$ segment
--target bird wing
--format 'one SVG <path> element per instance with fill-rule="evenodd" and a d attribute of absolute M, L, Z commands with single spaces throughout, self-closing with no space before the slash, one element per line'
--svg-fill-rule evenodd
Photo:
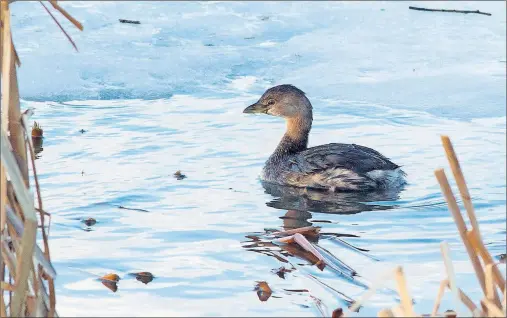
<path fill-rule="evenodd" d="M 290 169 L 304 174 L 312 174 L 320 171 L 339 168 L 353 171 L 357 173 L 362 174 L 375 170 L 393 170 L 400 167 L 378 152 L 370 148 L 354 144 L 331 143 L 310 148 L 299 153 L 290 161 Z"/>

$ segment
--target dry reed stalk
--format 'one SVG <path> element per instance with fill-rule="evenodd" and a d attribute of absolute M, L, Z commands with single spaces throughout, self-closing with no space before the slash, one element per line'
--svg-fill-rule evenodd
<path fill-rule="evenodd" d="M 504 297 L 502 303 L 503 311 L 504 309 L 504 314 L 506 314 L 507 306 L 506 288 L 504 288 L 504 293 L 503 291 Z"/>
<path fill-rule="evenodd" d="M 462 290 L 458 288 L 459 293 L 461 302 L 472 312 L 474 317 L 483 317 L 484 315 L 473 302 Z"/>
<path fill-rule="evenodd" d="M 5 304 L 3 298 L 3 291 L 1 291 L 2 299 L 2 301 L 0 303 L 0 313 L 1 317 L 7 317 L 7 313 Z"/>
<path fill-rule="evenodd" d="M 394 312 L 393 314 L 392 310 L 388 309 L 383 309 L 379 311 L 377 315 L 379 316 L 377 317 L 395 317 Z"/>
<path fill-rule="evenodd" d="M 0 317 L 6 317 L 6 310 L 4 301 L 4 293 L 2 289 L 0 287 Z M 0 281 L 2 281 L 2 283 L 5 279 L 5 274 L 6 266 L 5 262 L 1 261 L 0 262 Z M 3 230 L 1 233 L 3 234 Z M 1 256 L 1 251 L 0 254 Z"/>
<path fill-rule="evenodd" d="M 71 16 L 68 12 L 58 5 L 56 0 L 50 0 L 50 2 L 55 9 L 56 9 L 63 15 L 80 30 L 83 31 L 83 27 L 81 23 Z"/>
<path fill-rule="evenodd" d="M 2 98 L 3 112 L 2 125 L 10 134 L 10 140 L 26 185 L 29 186 L 28 177 L 28 169 L 26 163 L 26 149 L 24 141 L 23 133 L 19 119 L 21 115 L 20 113 L 19 94 L 15 62 L 11 34 L 10 11 L 8 5 L 2 1 L 2 19 L 3 23 L 2 34 L 3 45 L 2 76 Z"/>
<path fill-rule="evenodd" d="M 314 236 L 318 235 L 319 231 L 320 231 L 320 227 L 310 226 L 306 226 L 308 227 L 303 227 L 289 230 L 285 231 L 281 231 L 270 233 L 271 235 L 278 236 L 289 236 L 298 233 L 303 235 L 308 234 Z"/>
<path fill-rule="evenodd" d="M 413 310 L 412 299 L 409 293 L 407 286 L 406 279 L 401 266 L 398 266 L 395 270 L 395 277 L 397 284 L 399 294 L 401 298 L 401 302 L 402 308 L 404 312 L 407 316 L 413 317 L 417 316 Z"/>
<path fill-rule="evenodd" d="M 442 280 L 440 284 L 438 293 L 434 303 L 434 306 L 431 315 L 431 317 L 435 317 L 437 314 L 443 296 L 446 288 L 449 283 L 450 282 L 446 279 L 444 280 Z"/>
<path fill-rule="evenodd" d="M 485 275 L 486 293 L 486 297 L 489 301 L 494 302 L 495 302 L 495 287 L 493 277 L 493 272 L 492 267 L 493 269 L 493 264 L 487 264 L 485 268 Z"/>
<path fill-rule="evenodd" d="M 32 166 L 33 175 L 37 194 L 39 209 L 41 211 L 40 215 L 42 236 L 43 237 L 44 251 L 44 255 L 46 259 L 50 264 L 51 261 L 50 256 L 48 236 L 46 232 L 45 226 L 45 222 L 44 213 L 42 213 L 43 209 L 42 199 L 35 162 L 35 154 L 31 136 L 32 135 L 28 134 L 29 129 L 26 118 L 29 116 L 23 115 L 21 119 L 26 133 L 26 141 L 28 144 Z M 49 317 L 54 317 L 56 309 L 56 297 L 55 290 L 54 277 L 49 277 L 48 282 L 50 302 L 49 311 Z"/>
<path fill-rule="evenodd" d="M 454 268 L 452 262 L 450 255 L 449 247 L 446 241 L 440 243 L 441 251 L 448 278 L 448 284 L 450 287 L 451 291 L 454 295 L 455 299 L 456 310 L 458 309 L 458 305 L 460 301 L 459 293 L 455 276 Z"/>
<path fill-rule="evenodd" d="M 289 244 L 293 244 L 294 242 L 294 236 L 292 235 L 290 236 L 288 236 L 276 239 L 275 241 L 279 243 Z"/>
<path fill-rule="evenodd" d="M 16 65 L 20 65 L 19 58 L 13 43 L 11 29 L 9 1 L 0 1 L 0 46 L 2 86 L 2 127 L 1 131 L 0 194 L 1 216 L 0 229 L 2 236 L 2 246 L 1 281 L 4 282 L 5 265 L 9 270 L 9 284 L 14 276 L 14 295 L 9 295 L 9 315 L 47 316 L 46 308 L 50 309 L 49 316 L 57 316 L 55 310 L 55 303 L 54 280 L 56 273 L 50 262 L 48 242 L 44 224 L 44 216 L 48 214 L 43 211 L 39 184 L 34 161 L 34 150 L 25 120 L 25 116 L 21 117 L 19 101 L 19 92 L 17 80 Z M 37 220 L 32 197 L 30 199 L 27 158 L 27 143 L 30 150 L 39 205 L 42 234 L 45 245 L 44 254 L 36 243 Z M 51 0 L 51 5 L 79 29 L 83 29 L 82 25 L 55 2 Z M 77 50 L 75 44 L 45 5 L 41 3 L 69 40 Z M 7 309 L 2 288 L 0 295 L 2 317 L 7 315 Z M 48 280 L 50 294 L 48 297 L 42 277 Z M 12 240 L 7 243 L 4 239 L 8 234 Z M 8 174 L 11 181 L 7 181 Z"/>
<path fill-rule="evenodd" d="M 0 163 L 0 233 L 3 233 L 4 227 L 5 229 L 6 219 L 6 214 L 5 207 L 7 203 L 7 179 L 5 170 L 3 166 L 4 165 Z M 0 294 L 0 295 L 0 296 L 4 294 Z"/>
<path fill-rule="evenodd" d="M 25 139 L 28 144 L 30 155 L 32 167 L 33 174 L 36 190 L 38 201 L 39 210 L 43 211 L 42 199 L 38 177 L 35 162 L 35 155 L 31 135 L 28 134 L 29 128 L 27 124 L 27 116 L 23 115 L 21 118 L 22 124 L 24 128 L 26 133 L 25 135 Z M 41 224 L 42 230 L 42 234 L 44 246 L 44 254 L 49 262 L 50 260 L 49 247 L 48 238 L 44 226 L 45 226 L 44 213 L 40 213 Z"/>
<path fill-rule="evenodd" d="M 487 310 L 488 317 L 504 317 L 502 310 L 501 310 L 492 302 L 487 299 L 483 299 L 482 301 L 481 299 L 481 303 Z"/>
<path fill-rule="evenodd" d="M 443 194 L 447 202 L 449 210 L 450 210 L 458 229 L 458 231 L 464 244 L 468 254 L 481 287 L 484 293 L 486 294 L 484 273 L 481 265 L 477 255 L 472 245 L 468 239 L 467 234 L 467 230 L 466 225 L 464 221 L 447 178 L 443 169 L 437 169 L 434 173 L 440 185 Z"/>
<path fill-rule="evenodd" d="M 14 291 L 15 289 L 15 287 L 14 286 L 3 281 L 1 283 L 1 288 L 7 290 Z"/>
<path fill-rule="evenodd" d="M 49 10 L 44 4 L 42 1 L 39 1 L 40 3 L 51 17 L 70 42 L 77 52 L 78 50 L 78 49 L 75 43 L 70 36 L 61 25 L 56 18 Z"/>
<path fill-rule="evenodd" d="M 463 201 L 463 203 L 472 227 L 471 231 L 477 236 L 477 241 L 484 263 L 494 263 L 493 259 L 490 254 L 484 246 L 480 232 L 479 225 L 475 213 L 475 211 L 467 185 L 458 159 L 453 146 L 448 136 L 441 136 L 441 140 L 444 148 L 459 191 Z M 505 286 L 505 281 L 499 269 L 496 266 L 493 270 L 493 274 L 501 289 Z"/>
<path fill-rule="evenodd" d="M 361 305 L 370 299 L 375 293 L 385 282 L 387 280 L 393 276 L 392 271 L 387 271 L 389 272 L 385 273 L 379 277 L 376 281 L 371 284 L 368 290 L 364 293 L 362 295 L 359 299 L 352 304 L 349 309 L 351 312 L 355 312 L 359 309 Z"/>
<path fill-rule="evenodd" d="M 479 254 L 483 261 L 485 265 L 495 264 L 489 253 L 482 242 L 479 236 L 476 235 L 474 229 L 467 232 L 467 236 L 469 240 L 474 248 Z M 501 291 L 505 291 L 505 280 L 499 271 L 498 267 L 496 266 L 492 267 L 493 282 L 497 284 Z M 499 299 L 495 289 L 494 293 L 495 295 L 495 302 L 498 306 L 499 303 Z"/>
<path fill-rule="evenodd" d="M 406 313 L 401 305 L 397 305 L 399 306 L 394 306 L 391 308 L 391 312 L 393 313 L 395 317 L 409 317 Z"/>
<path fill-rule="evenodd" d="M 325 262 L 324 258 L 306 238 L 306 237 L 301 234 L 297 233 L 292 237 L 294 237 L 294 241 L 304 249 L 309 252 L 316 256 L 319 260 L 320 262 L 325 264 Z"/>

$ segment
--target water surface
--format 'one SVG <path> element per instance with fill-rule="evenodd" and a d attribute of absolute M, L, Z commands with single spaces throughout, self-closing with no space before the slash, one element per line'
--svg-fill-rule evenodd
<path fill-rule="evenodd" d="M 317 316 L 316 297 L 331 311 L 364 293 L 364 286 L 398 265 L 403 265 L 418 312 L 429 313 L 445 270 L 438 245 L 444 240 L 449 242 L 460 287 L 475 300 L 482 294 L 432 171 L 443 166 L 451 176 L 439 136 L 449 134 L 460 159 L 476 209 L 485 242 L 493 255 L 505 253 L 506 166 L 505 121 L 505 3 L 437 3 L 442 6 L 493 12 L 492 17 L 408 11 L 410 3 L 358 2 L 291 3 L 189 2 L 66 2 L 64 6 L 86 25 L 82 34 L 67 27 L 81 50 L 77 55 L 37 3 L 14 3 L 14 39 L 21 58 L 20 87 L 24 107 L 35 108 L 34 118 L 43 126 L 45 137 L 37 162 L 45 208 L 52 214 L 50 241 L 52 260 L 58 272 L 57 297 L 59 316 Z M 310 139 L 311 146 L 335 141 L 371 146 L 404 167 L 410 184 L 402 192 L 389 197 L 365 198 L 366 203 L 352 197 L 325 198 L 265 190 L 257 178 L 264 162 L 275 147 L 285 127 L 281 119 L 241 114 L 244 107 L 257 99 L 266 87 L 289 82 L 306 91 L 315 108 L 314 124 Z M 322 271 L 262 238 L 265 229 L 283 229 L 310 225 L 321 226 L 324 234 L 317 243 L 345 264 L 343 268 L 352 268 L 360 276 L 354 281 L 328 268 Z M 374 297 L 357 315 L 368 316 L 396 302 L 394 295 L 386 289 Z M 95 279 L 112 271 L 122 278 L 114 293 Z M 274 291 L 268 300 L 261 303 L 254 289 L 258 281 L 266 281 Z M 156 278 L 145 285 L 128 273 L 150 271 Z M 118 24 L 118 18 L 141 20 L 141 26 Z M 447 294 L 442 309 L 454 308 L 451 296 Z M 98 222 L 89 228 L 81 221 L 92 216 Z M 291 271 L 282 278 L 275 273 L 282 266 Z M 172 174 L 180 169 L 187 177 L 178 181 Z"/>

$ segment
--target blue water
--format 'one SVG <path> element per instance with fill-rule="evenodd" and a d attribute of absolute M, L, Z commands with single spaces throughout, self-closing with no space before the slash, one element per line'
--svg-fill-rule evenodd
<path fill-rule="evenodd" d="M 105 2 L 71 1 L 61 5 L 85 25 L 84 33 L 61 21 L 80 49 L 77 54 L 38 2 L 15 2 L 12 6 L 13 36 L 22 64 L 18 74 L 23 108 L 34 108 L 34 119 L 43 126 L 45 138 L 37 163 L 45 209 L 52 214 L 50 244 L 53 262 L 57 270 L 57 308 L 60 316 L 312 316 L 320 314 L 313 299 L 317 298 L 327 307 L 327 313 L 364 293 L 363 287 L 398 265 L 403 265 L 418 312 L 429 313 L 445 271 L 439 245 L 444 240 L 449 243 L 460 288 L 477 301 L 482 294 L 432 171 L 443 166 L 451 177 L 439 135 L 449 134 L 458 154 L 475 205 L 485 243 L 494 256 L 506 251 L 506 216 L 506 27 L 505 2 Z M 268 87 L 290 82 L 307 92 L 315 111 L 310 145 L 332 142 L 356 143 L 375 148 L 405 168 L 410 185 L 393 200 L 378 200 L 374 208 L 348 198 L 330 204 L 333 214 L 317 203 L 323 198 L 294 195 L 280 198 L 267 193 L 258 180 L 259 171 L 286 128 L 280 119 L 264 116 L 246 116 L 241 111 Z M 273 245 L 263 236 L 264 230 L 312 225 L 322 226 L 323 237 L 316 243 L 338 259 L 335 268 L 351 268 L 362 277 L 352 281 L 328 267 L 323 271 Z M 392 293 L 385 289 L 370 300 L 357 315 L 368 316 L 397 302 Z M 416 12 L 407 9 L 409 5 L 489 11 L 493 16 Z M 95 278 L 113 272 L 122 278 L 114 294 Z M 274 291 L 271 298 L 261 303 L 254 289 L 258 281 L 266 281 Z M 156 279 L 145 285 L 128 273 L 150 271 Z M 141 25 L 119 24 L 119 18 L 141 20 Z M 448 294 L 441 309 L 455 308 L 452 297 Z M 281 278 L 273 271 L 282 266 L 292 271 Z M 178 181 L 172 174 L 179 169 L 188 177 Z M 98 222 L 89 228 L 81 221 L 91 217 Z M 345 242 L 365 251 L 359 251 L 336 240 L 336 235 Z M 392 280 L 385 287 L 395 288 Z"/>

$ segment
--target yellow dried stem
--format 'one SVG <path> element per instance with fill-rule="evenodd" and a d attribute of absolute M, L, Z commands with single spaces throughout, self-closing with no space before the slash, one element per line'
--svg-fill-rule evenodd
<path fill-rule="evenodd" d="M 77 52 L 78 50 L 78 49 L 75 43 L 70 36 L 65 30 L 54 16 L 44 4 L 42 1 L 39 1 L 41 5 L 42 5 L 49 15 L 50 15 L 57 25 L 67 38 L 75 49 Z"/>
<path fill-rule="evenodd" d="M 394 317 L 409 317 L 403 309 L 403 307 L 402 305 L 398 305 L 391 308 L 391 312 L 393 313 Z"/>
<path fill-rule="evenodd" d="M 416 315 L 413 309 L 412 303 L 412 299 L 407 288 L 407 286 L 406 279 L 401 266 L 398 266 L 395 271 L 395 278 L 397 283 L 398 291 L 399 294 L 401 299 L 401 304 L 405 314 L 411 317 L 415 317 Z"/>
<path fill-rule="evenodd" d="M 441 301 L 444 294 L 445 290 L 449 283 L 448 279 L 441 281 L 438 292 L 431 315 L 431 317 L 435 317 L 437 314 L 438 310 L 440 306 Z"/>
<path fill-rule="evenodd" d="M 3 291 L 1 291 L 2 297 L 0 304 L 0 311 L 1 317 L 7 317 L 7 313 L 5 304 L 3 298 Z"/>
<path fill-rule="evenodd" d="M 473 233 L 476 230 L 472 230 L 467 232 L 467 237 L 475 251 L 481 253 L 481 242 L 477 241 L 480 239 L 477 235 Z M 491 295 L 493 303 L 497 306 L 500 306 L 500 300 L 496 291 L 493 284 L 490 296 Z M 485 267 L 486 266 L 490 265 L 494 265 L 493 261 L 489 262 L 483 258 L 484 262 Z M 497 267 L 493 267 L 492 270 L 492 275 L 491 279 L 494 285 L 494 277 L 495 279 L 493 268 L 499 269 Z M 488 297 L 488 290 L 486 289 L 485 295 Z M 485 283 L 487 288 L 486 279 L 485 277 Z"/>
<path fill-rule="evenodd" d="M 80 30 L 83 31 L 83 27 L 81 23 L 74 18 L 65 10 L 56 3 L 58 2 L 54 0 L 50 0 L 50 2 L 55 9 L 56 9 L 63 15 Z"/>
<path fill-rule="evenodd" d="M 442 143 L 444 148 L 452 171 L 461 196 L 463 201 L 463 203 L 472 227 L 473 234 L 476 235 L 480 254 L 486 264 L 494 263 L 493 259 L 485 247 L 482 240 L 478 222 L 475 214 L 475 210 L 471 200 L 471 197 L 458 159 L 451 142 L 448 136 L 441 136 Z M 494 278 L 498 283 L 500 288 L 504 287 L 506 282 L 498 268 L 494 266 L 493 271 Z"/>
<path fill-rule="evenodd" d="M 485 286 L 484 277 L 484 273 L 482 267 L 476 254 L 474 249 L 468 239 L 467 234 L 467 229 L 454 195 L 448 182 L 448 180 L 443 169 L 437 169 L 434 173 L 440 185 L 443 194 L 447 202 L 450 211 L 452 215 L 457 226 L 458 230 L 466 249 L 475 271 L 477 277 L 484 294 L 486 293 Z"/>
<path fill-rule="evenodd" d="M 15 287 L 12 285 L 3 281 L 1 283 L 1 289 L 5 290 L 14 291 Z"/>
<path fill-rule="evenodd" d="M 11 33 L 10 14 L 9 5 L 3 2 L 2 13 L 3 28 L 1 28 L 3 45 L 2 46 L 3 51 L 2 62 L 2 104 L 3 110 L 2 123 L 2 127 L 10 133 L 10 140 L 26 185 L 28 186 L 28 169 L 26 163 L 26 150 L 19 121 L 20 115 L 19 93 L 18 89 L 16 69 L 14 61 Z"/>
<path fill-rule="evenodd" d="M 493 264 L 487 264 L 485 268 L 485 275 L 486 293 L 486 297 L 489 301 L 494 302 L 495 302 L 495 287 L 493 279 L 493 269 L 492 271 Z"/>
<path fill-rule="evenodd" d="M 502 311 L 492 302 L 487 299 L 483 299 L 482 301 L 481 299 L 481 304 L 482 304 L 487 308 L 488 312 L 488 317 L 505 317 Z"/>
<path fill-rule="evenodd" d="M 363 293 L 361 297 L 352 304 L 349 309 L 352 312 L 357 312 L 361 305 L 363 304 L 371 298 L 379 288 L 383 285 L 385 281 L 392 277 L 392 272 L 391 270 L 379 277 L 378 280 L 373 283 L 365 293 Z"/>
<path fill-rule="evenodd" d="M 383 309 L 379 311 L 377 315 L 379 316 L 377 317 L 395 317 L 394 312 L 393 314 L 392 310 L 388 309 Z"/>
<path fill-rule="evenodd" d="M 483 314 L 468 296 L 459 288 L 458 287 L 459 296 L 462 303 L 473 313 L 475 317 L 481 317 L 484 315 Z M 449 287 L 451 286 L 447 285 L 448 288 L 451 288 Z"/>
<path fill-rule="evenodd" d="M 5 170 L 3 164 L 0 163 L 0 231 L 2 234 L 5 227 L 6 219 L 6 212 L 5 207 L 7 203 L 7 179 Z"/>
<path fill-rule="evenodd" d="M 446 270 L 448 279 L 448 283 L 450 287 L 452 293 L 454 294 L 456 302 L 455 301 L 456 309 L 457 311 L 459 302 L 460 299 L 457 284 L 455 276 L 454 269 L 451 258 L 450 257 L 450 253 L 449 248 L 447 242 L 445 242 L 445 241 L 441 243 L 441 249 L 442 257 L 443 257 Z"/>
<path fill-rule="evenodd" d="M 495 263 L 493 259 L 481 240 L 478 235 L 475 234 L 475 230 L 473 229 L 467 232 L 467 236 L 470 242 L 475 250 L 480 256 L 483 260 L 484 264 L 493 264 Z M 498 286 L 502 290 L 505 286 L 506 282 L 500 271 L 496 265 L 492 269 L 493 280 Z M 499 304 L 499 300 L 498 296 L 495 290 L 495 297 L 497 305 Z"/>

